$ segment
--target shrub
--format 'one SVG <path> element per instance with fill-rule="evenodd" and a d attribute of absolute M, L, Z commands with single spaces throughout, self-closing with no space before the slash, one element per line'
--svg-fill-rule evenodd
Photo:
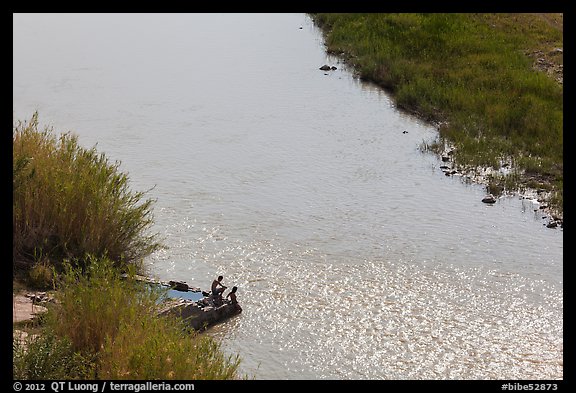
<path fill-rule="evenodd" d="M 204 379 L 235 379 L 239 361 L 238 355 L 226 357 L 220 350 L 220 344 L 210 337 L 189 330 L 184 326 L 184 322 L 173 317 L 155 317 L 150 314 L 144 314 L 134 319 L 125 321 L 121 324 L 115 337 L 107 340 L 104 344 L 100 354 L 101 360 L 99 370 L 99 377 L 106 379 Z"/>
<path fill-rule="evenodd" d="M 45 290 L 49 289 L 53 287 L 54 276 L 53 267 L 47 260 L 42 260 L 35 263 L 32 267 L 29 272 L 29 283 L 32 288 L 40 289 Z"/>
<path fill-rule="evenodd" d="M 69 133 L 56 136 L 51 129 L 38 130 L 38 114 L 35 113 L 29 122 L 17 122 L 13 130 L 13 264 L 29 268 L 34 262 L 34 255 L 40 252 L 56 266 L 64 257 L 82 262 L 83 255 L 109 256 L 113 261 L 137 262 L 160 247 L 155 235 L 150 235 L 146 232 L 152 224 L 152 199 L 143 200 L 144 193 L 129 190 L 129 176 L 119 171 L 119 162 L 110 163 L 104 154 L 98 154 L 95 149 L 85 149 L 78 144 L 77 137 Z"/>
<path fill-rule="evenodd" d="M 189 330 L 182 319 L 175 316 L 159 316 L 159 299 L 163 294 L 161 290 L 154 290 L 146 284 L 134 279 L 134 269 L 124 278 L 108 258 L 97 258 L 88 255 L 89 262 L 85 270 L 65 263 L 65 271 L 59 276 L 57 296 L 58 305 L 50 309 L 46 317 L 47 327 L 59 337 L 69 343 L 72 351 L 89 359 L 96 358 L 95 375 L 103 379 L 234 379 L 240 362 L 238 357 L 226 356 L 220 351 L 220 344 L 210 337 Z"/>
<path fill-rule="evenodd" d="M 63 267 L 63 273 L 58 276 L 56 297 L 60 306 L 51 310 L 47 316 L 47 320 L 59 336 L 67 337 L 74 349 L 95 353 L 99 351 L 108 337 L 115 338 L 123 318 L 128 318 L 130 313 L 139 314 L 146 311 L 145 308 L 150 306 L 144 298 L 136 295 L 138 290 L 137 283 L 133 281 L 124 281 L 112 261 L 108 258 L 99 258 L 89 255 L 84 258 L 86 262 L 86 268 L 75 267 L 76 263 L 64 262 Z"/>
<path fill-rule="evenodd" d="M 13 378 L 25 380 L 68 379 L 92 379 L 94 376 L 94 361 L 73 350 L 71 343 L 66 339 L 59 338 L 52 331 L 46 331 L 40 336 L 28 336 L 25 338 L 15 338 L 13 342 Z"/>

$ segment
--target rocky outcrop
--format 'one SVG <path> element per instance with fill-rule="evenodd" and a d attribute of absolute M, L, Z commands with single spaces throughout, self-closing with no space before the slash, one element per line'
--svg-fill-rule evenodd
<path fill-rule="evenodd" d="M 492 204 L 496 203 L 496 198 L 491 194 L 487 194 L 482 200 L 483 203 Z"/>
<path fill-rule="evenodd" d="M 190 290 L 191 289 L 187 283 L 183 281 L 174 281 L 172 280 L 168 282 L 168 286 L 169 286 L 176 290 L 185 292 Z"/>
<path fill-rule="evenodd" d="M 319 69 L 323 71 L 328 71 L 332 70 L 332 71 L 337 69 L 338 68 L 334 66 L 330 66 L 326 64 L 322 66 Z"/>
<path fill-rule="evenodd" d="M 201 331 L 230 317 L 243 311 L 240 306 L 232 304 L 229 301 L 218 298 L 216 302 L 210 293 L 189 285 L 184 281 L 179 281 L 173 280 L 166 282 L 143 276 L 137 276 L 136 279 L 149 284 L 167 287 L 171 289 L 160 305 L 159 315 L 175 315 L 183 319 L 194 330 Z"/>
<path fill-rule="evenodd" d="M 241 312 L 238 306 L 225 301 L 219 305 L 215 304 L 211 296 L 208 296 L 196 302 L 185 299 L 179 299 L 175 298 L 167 300 L 160 311 L 160 315 L 175 315 L 183 319 L 189 326 L 195 330 L 201 331 L 230 317 Z"/>

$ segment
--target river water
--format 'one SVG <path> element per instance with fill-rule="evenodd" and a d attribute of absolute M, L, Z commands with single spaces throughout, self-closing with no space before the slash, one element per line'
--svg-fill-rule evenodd
<path fill-rule="evenodd" d="M 38 110 L 41 124 L 78 134 L 82 145 L 102 151 L 130 175 L 132 188 L 156 199 L 154 229 L 169 248 L 153 254 L 146 262 L 152 275 L 162 279 L 179 279 L 207 290 L 213 278 L 223 274 L 225 286 L 237 285 L 243 313 L 209 330 L 228 354 L 240 354 L 242 373 L 257 379 L 562 379 L 563 371 L 563 230 L 547 229 L 533 202 L 515 197 L 503 198 L 492 206 L 481 203 L 485 188 L 442 175 L 439 158 L 419 151 L 420 143 L 435 139 L 435 128 L 395 109 L 393 100 L 379 89 L 356 80 L 345 66 L 326 55 L 321 34 L 305 14 L 14 14 L 13 119 L 25 120 Z M 323 64 L 337 65 L 337 70 L 325 72 L 318 69 Z"/>

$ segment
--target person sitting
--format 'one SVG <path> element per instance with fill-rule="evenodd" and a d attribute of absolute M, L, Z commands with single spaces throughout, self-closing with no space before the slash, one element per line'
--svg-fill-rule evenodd
<path fill-rule="evenodd" d="M 227 287 L 222 284 L 221 281 L 223 280 L 223 276 L 218 276 L 218 278 L 212 282 L 211 289 L 212 296 L 216 304 L 217 303 L 221 303 L 222 299 L 222 294 Z"/>
<path fill-rule="evenodd" d="M 230 303 L 234 306 L 237 312 L 241 312 L 243 310 L 242 309 L 238 303 L 236 295 L 237 288 L 238 287 L 234 286 L 231 291 L 227 294 L 226 298 L 227 300 L 230 299 Z"/>

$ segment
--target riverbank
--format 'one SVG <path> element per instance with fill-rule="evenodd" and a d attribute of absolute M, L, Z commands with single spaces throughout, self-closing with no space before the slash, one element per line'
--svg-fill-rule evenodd
<path fill-rule="evenodd" d="M 563 14 L 320 14 L 312 14 L 314 21 L 323 31 L 328 53 L 339 56 L 360 78 L 374 83 L 392 93 L 399 108 L 414 114 L 436 125 L 439 132 L 438 140 L 421 148 L 443 156 L 450 154 L 451 171 L 467 174 L 470 179 L 486 184 L 487 192 L 494 194 L 518 194 L 537 199 L 555 222 L 563 222 Z"/>
<path fill-rule="evenodd" d="M 182 318 L 159 314 L 162 289 L 154 290 L 147 284 L 134 279 L 136 272 L 142 271 L 142 259 L 163 246 L 147 231 L 152 224 L 152 199 L 144 200 L 144 193 L 132 191 L 128 184 L 128 176 L 95 149 L 85 149 L 80 146 L 76 137 L 68 133 L 57 135 L 50 129 L 39 130 L 36 113 L 29 122 L 18 122 L 13 129 L 13 377 L 17 379 L 238 379 L 239 357 L 224 355 L 219 343 L 210 337 L 196 334 Z M 50 290 L 52 302 L 43 302 L 44 297 L 31 290 Z"/>
<path fill-rule="evenodd" d="M 220 343 L 208 336 L 198 334 L 180 315 L 162 313 L 164 289 L 155 290 L 146 283 L 136 279 L 133 274 L 126 275 L 119 272 L 110 260 L 105 259 L 92 259 L 87 273 L 78 268 L 67 268 L 65 272 L 58 275 L 53 289 L 46 292 L 31 289 L 22 281 L 13 281 L 13 374 L 15 379 L 197 379 L 209 379 L 224 380 L 241 378 L 238 374 L 239 356 L 225 355 L 220 347 Z"/>

